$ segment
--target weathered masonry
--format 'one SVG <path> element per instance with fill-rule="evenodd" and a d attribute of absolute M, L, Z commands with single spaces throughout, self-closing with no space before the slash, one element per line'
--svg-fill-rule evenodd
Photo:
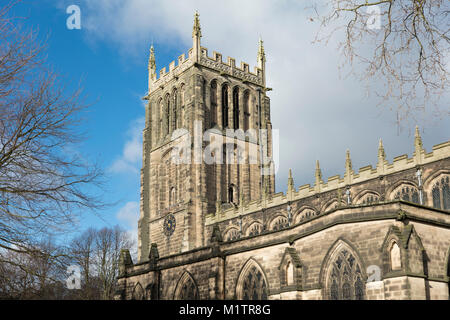
<path fill-rule="evenodd" d="M 141 173 L 141 214 L 139 222 L 138 262 L 133 262 L 127 250 L 122 250 L 116 299 L 449 299 L 450 249 L 450 141 L 435 145 L 429 153 L 424 149 L 418 127 L 415 134 L 413 156 L 401 155 L 389 163 L 380 139 L 376 167 L 368 166 L 353 171 L 349 150 L 346 154 L 344 177 L 334 176 L 324 182 L 318 161 L 316 165 L 314 185 L 302 185 L 297 190 L 290 172 L 287 193 L 275 193 L 275 178 L 270 169 L 273 164 L 260 161 L 252 164 L 246 152 L 239 163 L 208 164 L 204 162 L 175 163 L 172 156 L 178 142 L 186 137 L 195 136 L 195 131 L 212 130 L 223 148 L 210 151 L 228 158 L 228 149 L 235 156 L 242 150 L 252 149 L 270 160 L 272 153 L 270 103 L 265 78 L 265 52 L 260 39 L 256 67 L 252 73 L 246 63 L 236 67 L 234 58 L 224 63 L 221 54 L 214 52 L 212 59 L 200 44 L 201 32 L 199 19 L 196 13 L 192 35 L 193 43 L 187 58 L 183 55 L 157 76 L 154 49 L 150 50 L 148 92 L 143 147 L 143 165 Z M 255 137 L 228 135 L 227 129 L 246 131 L 264 129 L 267 135 Z M 260 175 L 267 165 L 270 174 Z M 195 151 L 190 149 L 191 160 L 195 158 Z M 206 142 L 200 142 L 201 149 L 207 147 Z"/>

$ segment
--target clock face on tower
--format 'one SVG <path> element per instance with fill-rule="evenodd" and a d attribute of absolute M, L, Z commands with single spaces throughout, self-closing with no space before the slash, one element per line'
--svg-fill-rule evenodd
<path fill-rule="evenodd" d="M 175 230 L 176 226 L 176 220 L 173 214 L 168 214 L 165 218 L 163 226 L 163 231 L 166 236 L 171 236 Z"/>

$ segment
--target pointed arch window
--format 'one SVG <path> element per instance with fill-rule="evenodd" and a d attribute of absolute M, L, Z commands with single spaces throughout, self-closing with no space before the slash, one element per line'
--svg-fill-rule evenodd
<path fill-rule="evenodd" d="M 176 300 L 198 300 L 199 296 L 198 289 L 194 281 L 190 275 L 186 272 L 185 273 L 180 280 L 179 286 L 177 287 L 174 298 Z"/>
<path fill-rule="evenodd" d="M 394 194 L 394 199 L 396 199 L 415 203 L 419 203 L 419 196 L 417 188 L 414 187 L 409 185 L 404 185 L 400 187 L 399 187 L 395 193 Z"/>
<path fill-rule="evenodd" d="M 210 91 L 210 101 L 211 109 L 210 114 L 211 120 L 210 118 L 211 123 L 211 127 L 215 126 L 217 123 L 217 85 L 216 81 L 212 81 Z"/>
<path fill-rule="evenodd" d="M 166 97 L 166 105 L 165 122 L 166 128 L 165 133 L 166 135 L 169 134 L 170 130 L 171 117 L 170 116 L 170 97 L 168 94 Z"/>
<path fill-rule="evenodd" d="M 247 90 L 244 94 L 244 106 L 243 104 L 244 110 L 244 131 L 246 131 L 249 129 L 250 123 L 250 117 L 249 102 L 250 96 L 248 91 Z"/>
<path fill-rule="evenodd" d="M 175 89 L 173 93 L 173 97 L 172 114 L 172 130 L 176 130 L 178 127 L 178 122 L 177 124 L 178 119 L 177 115 L 177 111 L 178 103 L 177 105 L 178 93 L 176 89 Z"/>
<path fill-rule="evenodd" d="M 225 241 L 231 241 L 239 239 L 239 233 L 238 229 L 235 228 L 228 230 L 224 237 Z"/>
<path fill-rule="evenodd" d="M 228 127 L 228 86 L 226 85 L 225 84 L 222 88 L 222 127 L 224 128 Z"/>
<path fill-rule="evenodd" d="M 434 185 L 432 191 L 433 207 L 438 208 L 436 209 L 450 210 L 450 189 L 449 187 L 450 183 L 450 179 L 448 175 L 438 179 L 438 180 Z"/>
<path fill-rule="evenodd" d="M 239 128 L 239 90 L 236 86 L 233 90 L 233 125 L 235 130 Z"/>
<path fill-rule="evenodd" d="M 397 270 L 401 269 L 401 257 L 400 248 L 396 242 L 393 242 L 390 251 L 390 255 L 391 269 L 393 270 Z"/>
<path fill-rule="evenodd" d="M 242 286 L 242 299 L 247 300 L 266 300 L 268 295 L 267 294 L 267 284 L 265 279 L 262 273 L 259 269 L 253 266 L 245 273 Z"/>
<path fill-rule="evenodd" d="M 177 188 L 173 187 L 170 189 L 169 200 L 169 205 L 171 206 L 175 205 L 176 201 L 176 189 Z"/>
<path fill-rule="evenodd" d="M 330 266 L 331 269 L 329 273 L 328 284 L 328 293 L 331 300 L 364 300 L 364 288 L 363 277 L 360 266 L 353 254 L 344 248 L 339 250 L 339 254 L 336 255 Z"/>
<path fill-rule="evenodd" d="M 259 223 L 253 223 L 253 225 L 251 225 L 248 232 L 248 236 L 255 236 L 261 234 L 262 230 L 262 225 Z"/>
<path fill-rule="evenodd" d="M 228 188 L 228 202 L 236 204 L 239 197 L 238 194 L 237 187 L 233 184 L 231 184 Z"/>
<path fill-rule="evenodd" d="M 277 218 L 276 218 L 272 224 L 272 230 L 281 230 L 287 227 L 288 227 L 288 219 L 286 218 L 287 217 L 281 216 Z"/>
<path fill-rule="evenodd" d="M 289 286 L 294 284 L 294 268 L 293 264 L 289 261 L 286 266 L 286 284 Z"/>

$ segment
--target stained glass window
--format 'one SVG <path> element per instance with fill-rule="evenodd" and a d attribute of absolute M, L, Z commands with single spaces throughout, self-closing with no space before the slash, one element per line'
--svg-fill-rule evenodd
<path fill-rule="evenodd" d="M 449 176 L 444 176 L 437 181 L 433 187 L 432 191 L 433 207 L 440 209 L 449 210 L 450 210 L 450 195 L 449 180 L 450 180 Z"/>
<path fill-rule="evenodd" d="M 379 199 L 378 195 L 371 193 L 366 195 L 365 195 L 362 200 L 362 203 L 365 204 L 369 204 L 374 203 L 379 201 Z"/>
<path fill-rule="evenodd" d="M 267 299 L 267 285 L 263 275 L 262 275 L 261 271 L 254 266 L 252 266 L 247 272 L 244 278 L 243 284 L 242 288 L 243 292 L 242 296 L 244 300 L 263 300 Z"/>
<path fill-rule="evenodd" d="M 229 230 L 224 237 L 225 241 L 230 241 L 234 240 L 239 239 L 239 231 L 237 229 L 233 228 L 234 229 Z"/>
<path fill-rule="evenodd" d="M 255 236 L 260 234 L 262 230 L 262 226 L 258 223 L 254 223 L 250 228 L 248 235 L 249 236 Z"/>
<path fill-rule="evenodd" d="M 329 293 L 329 299 L 334 300 L 360 300 L 364 299 L 364 285 L 362 278 L 361 270 L 359 264 L 353 254 L 343 248 L 336 257 L 331 265 L 331 271 L 329 274 L 329 281 L 328 279 L 329 287 L 328 291 Z"/>
<path fill-rule="evenodd" d="M 419 203 L 419 196 L 418 192 L 416 188 L 411 186 L 405 185 L 398 189 L 395 194 L 394 199 L 398 199 L 406 201 L 415 203 Z"/>
<path fill-rule="evenodd" d="M 275 230 L 280 230 L 285 228 L 288 227 L 288 221 L 286 217 L 278 217 L 280 218 L 275 218 L 277 219 L 273 222 L 273 226 L 272 229 Z"/>
<path fill-rule="evenodd" d="M 188 277 L 187 277 L 182 285 L 178 295 L 177 299 L 182 300 L 197 300 L 198 298 L 198 291 L 196 286 L 192 278 Z"/>

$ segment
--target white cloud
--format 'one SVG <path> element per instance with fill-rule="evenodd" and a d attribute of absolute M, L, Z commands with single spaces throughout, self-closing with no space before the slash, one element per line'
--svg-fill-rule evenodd
<path fill-rule="evenodd" d="M 129 201 L 131 202 L 127 202 L 121 209 L 120 208 L 117 214 L 117 219 L 121 220 L 122 221 L 130 228 L 137 229 L 137 227 L 139 216 L 139 203 L 135 201 Z"/>
<path fill-rule="evenodd" d="M 134 247 L 129 248 L 134 260 L 137 252 L 137 246 L 138 232 L 137 234 L 138 226 L 139 212 L 140 210 L 138 202 L 134 201 L 130 201 L 125 204 L 122 208 L 120 208 L 116 216 L 118 220 L 123 222 L 122 226 L 125 227 L 130 239 L 134 240 Z"/>
<path fill-rule="evenodd" d="M 125 143 L 123 150 L 122 155 L 116 159 L 108 169 L 110 172 L 117 173 L 138 173 L 141 165 L 142 153 L 142 132 L 144 125 L 145 118 L 142 117 L 137 119 L 133 120 L 127 133 L 128 139 Z"/>
<path fill-rule="evenodd" d="M 207 1 L 203 0 L 184 1 L 166 0 L 162 1 L 150 0 L 99 0 L 85 2 L 88 13 L 84 15 L 84 27 L 91 42 L 102 41 L 115 43 L 124 56 L 140 56 L 129 61 L 142 61 L 142 68 L 147 68 L 145 63 L 150 43 L 154 41 L 158 68 L 168 67 L 168 61 L 176 60 L 177 56 L 169 57 L 164 56 L 168 48 L 183 48 L 178 54 L 185 53 L 191 46 L 192 21 L 195 10 L 199 10 L 202 30 L 202 45 L 208 48 L 211 56 L 213 50 L 235 58 L 238 66 L 240 60 L 248 62 L 252 68 L 256 64 L 257 42 L 260 35 L 264 40 L 267 58 L 267 84 L 275 90 L 270 92 L 273 129 L 280 128 L 280 170 L 277 175 L 277 191 L 285 190 L 288 167 L 292 167 L 296 185 L 313 182 L 315 159 L 320 160 L 324 178 L 344 172 L 345 150 L 350 148 L 354 169 L 370 164 L 375 165 L 379 138 L 383 139 L 388 158 L 406 153 L 410 155 L 413 149 L 413 128 L 417 121 L 423 131 L 423 140 L 427 149 L 448 139 L 449 118 L 438 120 L 427 114 L 409 122 L 402 122 L 403 130 L 397 133 L 396 114 L 389 110 L 396 105 L 377 106 L 378 101 L 373 95 L 367 97 L 364 84 L 351 77 L 343 78 L 337 69 L 341 58 L 336 51 L 337 43 L 336 38 L 332 38 L 328 45 L 312 44 L 318 25 L 308 20 L 311 13 L 304 9 L 308 4 L 302 1 L 254 0 Z M 111 167 L 118 172 L 128 171 L 132 166 L 138 171 L 139 165 L 135 160 L 140 151 L 137 145 L 138 140 L 131 139 L 124 149 L 124 155 Z M 385 83 L 375 80 L 369 84 L 373 87 L 382 87 Z"/>

